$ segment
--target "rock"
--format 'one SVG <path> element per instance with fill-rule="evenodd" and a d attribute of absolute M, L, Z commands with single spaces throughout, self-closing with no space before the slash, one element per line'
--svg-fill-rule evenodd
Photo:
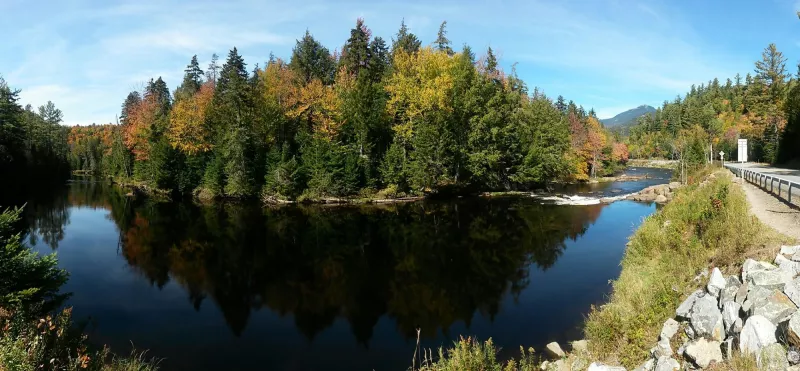
<path fill-rule="evenodd" d="M 546 354 L 551 357 L 554 358 L 562 358 L 566 355 L 557 342 L 552 342 L 548 344 L 547 344 L 545 348 Z"/>
<path fill-rule="evenodd" d="M 688 318 L 691 310 L 696 300 L 705 294 L 702 290 L 697 290 L 691 294 L 682 302 L 676 310 L 676 316 L 680 318 Z"/>
<path fill-rule="evenodd" d="M 656 360 L 656 365 L 654 371 L 676 371 L 680 370 L 680 363 L 676 360 L 670 357 L 665 356 L 663 357 L 659 357 L 657 361 Z"/>
<path fill-rule="evenodd" d="M 736 294 L 740 287 L 735 286 L 731 286 L 729 285 L 720 291 L 719 298 L 719 308 L 722 309 L 725 303 L 730 302 L 735 302 Z"/>
<path fill-rule="evenodd" d="M 724 335 L 722 314 L 718 308 L 716 300 L 709 295 L 696 299 L 690 314 L 690 322 L 693 329 L 697 336 L 707 336 L 714 340 L 721 341 L 724 339 Z"/>
<path fill-rule="evenodd" d="M 800 262 L 800 251 L 798 251 L 793 254 L 792 255 L 791 260 L 795 261 L 796 262 Z"/>
<path fill-rule="evenodd" d="M 784 287 L 784 292 L 795 305 L 800 305 L 800 278 L 796 278 L 790 282 Z"/>
<path fill-rule="evenodd" d="M 783 245 L 785 246 L 781 246 L 780 251 L 779 253 L 785 255 L 793 255 L 800 251 L 800 245 L 792 246 L 787 246 Z"/>
<path fill-rule="evenodd" d="M 749 289 L 749 285 L 745 282 L 740 286 L 735 295 L 735 301 L 740 304 L 743 304 L 747 296 Z"/>
<path fill-rule="evenodd" d="M 547 370 L 550 363 L 549 361 L 545 360 L 540 365 L 540 369 L 544 371 L 546 371 Z"/>
<path fill-rule="evenodd" d="M 600 202 L 605 204 L 609 204 L 614 202 L 615 200 L 614 198 L 602 197 L 604 198 L 600 198 Z"/>
<path fill-rule="evenodd" d="M 790 367 L 785 370 L 787 371 L 800 371 L 800 365 L 796 365 L 794 366 L 790 366 Z"/>
<path fill-rule="evenodd" d="M 660 334 L 659 340 L 667 340 L 667 341 L 671 340 L 674 335 L 679 331 L 680 323 L 671 318 L 663 324 Z"/>
<path fill-rule="evenodd" d="M 752 307 L 748 313 L 751 315 L 760 315 L 770 320 L 773 324 L 777 325 L 788 320 L 797 310 L 797 307 L 786 295 L 779 291 L 774 291 L 770 296 L 763 300 L 755 301 Z"/>
<path fill-rule="evenodd" d="M 633 370 L 634 371 L 653 371 L 653 370 L 655 366 L 655 360 L 651 358 Z"/>
<path fill-rule="evenodd" d="M 602 363 L 597 362 L 593 362 L 595 363 L 590 364 L 588 369 L 586 370 L 589 371 L 625 371 L 627 370 L 623 367 L 619 366 L 609 366 Z"/>
<path fill-rule="evenodd" d="M 663 195 L 660 195 L 659 193 L 659 195 L 655 197 L 654 201 L 657 203 L 662 203 L 662 204 L 667 202 L 667 198 Z"/>
<path fill-rule="evenodd" d="M 795 365 L 799 363 L 800 363 L 800 352 L 797 347 L 794 346 L 790 346 L 787 352 L 787 360 L 790 364 Z"/>
<path fill-rule="evenodd" d="M 763 347 L 756 357 L 758 370 L 775 371 L 784 371 L 789 367 L 789 363 L 787 359 L 786 353 L 782 345 L 777 343 L 776 343 Z"/>
<path fill-rule="evenodd" d="M 724 304 L 722 311 L 723 323 L 726 334 L 733 334 L 733 326 L 737 319 L 740 319 L 740 315 L 741 305 L 733 301 L 729 301 Z"/>
<path fill-rule="evenodd" d="M 742 318 L 737 318 L 735 322 L 734 323 L 733 328 L 732 330 L 734 334 L 740 334 L 743 329 L 743 322 Z"/>
<path fill-rule="evenodd" d="M 800 273 L 800 262 L 791 260 L 780 254 L 778 254 L 775 259 L 775 264 L 778 265 L 779 269 L 789 274 L 793 277 Z M 800 256 L 799 253 L 794 256 Z"/>
<path fill-rule="evenodd" d="M 571 342 L 572 352 L 579 353 L 588 353 L 588 341 L 586 340 L 578 340 L 580 341 L 575 341 Z"/>
<path fill-rule="evenodd" d="M 691 325 L 684 327 L 684 332 L 686 336 L 690 339 L 694 339 L 696 337 L 696 333 L 694 329 L 693 329 Z M 683 352 L 678 352 L 681 353 Z"/>
<path fill-rule="evenodd" d="M 739 350 L 743 353 L 756 355 L 760 353 L 761 349 L 769 345 L 777 343 L 775 335 L 777 329 L 775 325 L 765 317 L 758 315 L 754 315 L 747 319 L 741 332 L 739 339 Z"/>
<path fill-rule="evenodd" d="M 790 319 L 787 326 L 787 335 L 789 343 L 796 346 L 800 346 L 800 311 L 793 313 Z"/>
<path fill-rule="evenodd" d="M 791 281 L 792 277 L 791 273 L 778 269 L 773 270 L 758 270 L 749 272 L 746 281 L 753 285 L 770 289 L 783 290 L 787 283 Z"/>
<path fill-rule="evenodd" d="M 676 190 L 676 189 L 680 188 L 681 184 L 678 182 L 671 182 L 668 184 L 668 188 L 672 191 Z"/>
<path fill-rule="evenodd" d="M 716 266 L 712 271 L 709 281 L 707 285 L 707 291 L 713 296 L 718 298 L 720 291 L 726 287 L 727 283 L 724 277 L 719 269 Z"/>
<path fill-rule="evenodd" d="M 698 366 L 702 368 L 706 368 L 713 362 L 722 362 L 723 358 L 721 350 L 721 342 L 713 341 L 710 342 L 703 338 L 690 342 L 685 351 L 685 355 Z"/>
<path fill-rule="evenodd" d="M 640 194 L 638 197 L 638 201 L 646 202 L 650 202 L 655 200 L 656 199 L 656 195 L 653 193 L 648 193 L 644 194 Z"/>
<path fill-rule="evenodd" d="M 759 271 L 765 271 L 774 270 L 778 268 L 771 264 L 765 262 L 757 261 L 751 259 L 747 259 L 743 265 L 742 270 L 742 282 L 748 282 L 747 278 L 748 278 L 750 272 Z"/>
<path fill-rule="evenodd" d="M 663 339 L 658 341 L 656 346 L 650 349 L 650 352 L 653 358 L 658 358 L 664 356 L 673 356 L 673 351 L 668 340 Z"/>

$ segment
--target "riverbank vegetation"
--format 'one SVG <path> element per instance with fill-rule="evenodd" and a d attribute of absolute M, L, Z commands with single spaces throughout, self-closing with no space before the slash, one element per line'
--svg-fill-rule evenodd
<path fill-rule="evenodd" d="M 20 234 L 13 231 L 20 217 L 21 209 L 3 211 L 0 216 L 0 369 L 9 371 L 60 370 L 149 371 L 157 369 L 157 363 L 134 353 L 131 358 L 116 357 L 106 348 L 95 350 L 88 345 L 86 336 L 82 334 L 82 329 L 73 325 L 70 308 L 60 309 L 68 295 L 61 292 L 60 288 L 67 280 L 67 272 L 57 268 L 55 255 L 39 256 L 22 243 Z"/>
<path fill-rule="evenodd" d="M 119 124 L 73 128 L 70 137 L 73 169 L 88 170 L 125 181 L 131 179 L 159 188 L 206 197 L 262 197 L 266 199 L 294 199 L 355 196 L 365 197 L 382 190 L 384 196 L 471 190 L 514 190 L 561 179 L 583 180 L 612 173 L 627 159 L 627 147 L 604 129 L 593 112 L 561 97 L 552 100 L 537 89 L 530 90 L 514 71 L 503 72 L 491 47 L 479 56 L 468 46 L 457 52 L 446 36 L 446 22 L 442 24 L 436 40 L 427 47 L 403 24 L 389 45 L 383 38 L 375 36 L 360 18 L 338 53 L 332 53 L 308 32 L 296 44 L 288 61 L 273 57 L 249 71 L 237 48 L 232 49 L 221 67 L 215 55 L 204 73 L 196 57 L 188 64 L 183 81 L 172 93 L 161 77 L 149 81 L 143 91 L 132 91 L 123 103 Z"/>

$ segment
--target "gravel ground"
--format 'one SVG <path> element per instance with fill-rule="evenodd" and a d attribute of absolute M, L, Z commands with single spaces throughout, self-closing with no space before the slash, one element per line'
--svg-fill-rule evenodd
<path fill-rule="evenodd" d="M 737 182 L 741 185 L 746 194 L 750 206 L 751 212 L 759 218 L 764 223 L 784 234 L 800 241 L 800 209 L 795 206 L 790 206 L 776 197 L 746 182 L 739 183 L 737 178 Z"/>

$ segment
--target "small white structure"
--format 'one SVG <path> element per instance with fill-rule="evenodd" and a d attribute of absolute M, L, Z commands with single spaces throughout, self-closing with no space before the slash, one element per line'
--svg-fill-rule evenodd
<path fill-rule="evenodd" d="M 738 139 L 737 158 L 738 162 L 747 162 L 748 160 L 748 146 L 747 139 Z"/>

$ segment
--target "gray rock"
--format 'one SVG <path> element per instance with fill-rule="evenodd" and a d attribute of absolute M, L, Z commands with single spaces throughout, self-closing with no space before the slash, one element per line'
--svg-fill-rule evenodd
<path fill-rule="evenodd" d="M 552 342 L 548 344 L 547 344 L 545 348 L 546 354 L 551 357 L 554 358 L 562 358 L 566 356 L 565 352 L 561 349 L 560 345 L 556 342 Z"/>
<path fill-rule="evenodd" d="M 742 309 L 748 314 L 755 303 L 763 301 L 767 299 L 774 291 L 763 287 L 754 286 L 750 288 L 750 289 L 745 300 L 742 304 Z"/>
<path fill-rule="evenodd" d="M 672 191 L 676 190 L 676 189 L 680 188 L 681 184 L 678 182 L 671 182 L 668 184 L 668 188 Z"/>
<path fill-rule="evenodd" d="M 756 357 L 757 363 L 759 370 L 774 371 L 784 371 L 789 367 L 789 363 L 787 359 L 786 352 L 781 344 L 776 343 L 763 347 Z"/>
<path fill-rule="evenodd" d="M 656 196 L 654 200 L 657 203 L 665 203 L 668 201 L 666 196 L 660 194 Z"/>
<path fill-rule="evenodd" d="M 794 346 L 790 346 L 787 352 L 787 360 L 790 364 L 795 365 L 799 363 L 800 363 L 800 352 L 797 347 Z"/>
<path fill-rule="evenodd" d="M 663 339 L 658 341 L 656 346 L 650 349 L 650 352 L 653 358 L 658 358 L 664 356 L 673 356 L 673 351 L 668 340 Z"/>
<path fill-rule="evenodd" d="M 729 285 L 720 291 L 718 304 L 720 309 L 722 309 L 724 304 L 728 302 L 735 302 L 736 294 L 740 287 L 735 286 L 731 286 Z"/>
<path fill-rule="evenodd" d="M 676 371 L 680 370 L 680 363 L 676 360 L 670 357 L 661 357 L 657 359 L 654 371 Z"/>
<path fill-rule="evenodd" d="M 588 369 L 586 370 L 589 371 L 625 371 L 627 370 L 623 367 L 619 366 L 609 366 L 599 362 L 595 362 L 591 364 L 590 364 Z"/>
<path fill-rule="evenodd" d="M 783 293 L 779 291 L 774 291 L 770 296 L 763 300 L 754 301 L 754 304 L 748 313 L 751 315 L 760 315 L 770 320 L 773 324 L 777 325 L 788 320 L 797 310 L 797 306 Z"/>
<path fill-rule="evenodd" d="M 749 272 L 747 278 L 747 282 L 753 285 L 770 289 L 783 290 L 787 283 L 791 282 L 793 275 L 787 272 L 779 269 L 773 270 L 758 270 Z"/>
<path fill-rule="evenodd" d="M 743 304 L 747 296 L 749 290 L 749 286 L 745 281 L 738 289 L 735 295 L 735 301 L 740 304 Z"/>
<path fill-rule="evenodd" d="M 730 302 L 725 303 L 722 310 L 723 323 L 726 334 L 733 334 L 733 328 L 735 323 L 737 319 L 740 319 L 740 315 L 741 305 L 733 301 L 728 301 Z"/>
<path fill-rule="evenodd" d="M 586 340 L 577 340 L 579 341 L 575 341 L 571 342 L 572 352 L 577 353 L 588 353 L 588 341 Z"/>
<path fill-rule="evenodd" d="M 800 251 L 797 251 L 792 255 L 791 260 L 798 262 L 800 262 Z"/>
<path fill-rule="evenodd" d="M 735 334 L 740 334 L 743 329 L 743 319 L 738 317 L 734 323 L 732 331 Z"/>
<path fill-rule="evenodd" d="M 781 246 L 780 251 L 779 253 L 785 255 L 793 255 L 800 251 L 800 245 L 794 246 L 787 246 L 783 245 L 785 246 Z"/>
<path fill-rule="evenodd" d="M 800 311 L 793 313 L 790 319 L 787 326 L 787 336 L 789 343 L 796 346 L 800 346 Z"/>
<path fill-rule="evenodd" d="M 655 366 L 655 360 L 651 358 L 633 370 L 634 371 L 653 371 L 653 370 Z"/>
<path fill-rule="evenodd" d="M 800 305 L 800 278 L 795 278 L 786 285 L 784 289 L 784 292 L 795 305 Z"/>
<path fill-rule="evenodd" d="M 707 291 L 713 296 L 718 298 L 720 291 L 726 287 L 727 283 L 724 277 L 719 269 L 716 266 L 712 271 L 709 281 L 707 285 Z"/>
<path fill-rule="evenodd" d="M 761 349 L 769 345 L 777 343 L 775 335 L 777 328 L 771 321 L 764 317 L 759 315 L 754 315 L 747 319 L 739 337 L 739 348 L 740 352 L 748 354 L 756 355 L 760 353 Z"/>
<path fill-rule="evenodd" d="M 671 340 L 674 335 L 678 332 L 680 327 L 680 323 L 671 318 L 663 323 L 662 329 L 660 333 L 659 339 L 662 340 L 667 340 L 667 341 Z"/>
<path fill-rule="evenodd" d="M 723 356 L 721 350 L 721 342 L 713 341 L 710 342 L 703 338 L 701 338 L 694 341 L 690 342 L 685 351 L 685 355 L 698 366 L 702 368 L 706 368 L 713 362 L 723 362 Z"/>
<path fill-rule="evenodd" d="M 794 277 L 800 272 L 800 262 L 787 259 L 784 255 L 778 254 L 775 259 L 775 263 L 778 265 L 779 269 L 786 272 Z"/>
<path fill-rule="evenodd" d="M 723 323 L 722 314 L 717 306 L 716 300 L 709 295 L 698 298 L 695 302 L 690 314 L 690 322 L 696 336 L 705 336 L 718 341 L 722 341 L 724 337 Z"/>
<path fill-rule="evenodd" d="M 680 318 L 684 318 L 685 319 L 689 317 L 689 314 L 697 298 L 698 298 L 704 295 L 704 292 L 701 290 L 697 290 L 688 296 L 679 306 L 676 310 L 676 316 Z"/>
<path fill-rule="evenodd" d="M 751 272 L 760 271 L 764 271 L 775 270 L 778 268 L 773 265 L 766 262 L 760 261 L 756 261 L 752 259 L 747 259 L 744 263 L 742 269 L 742 282 L 748 282 L 747 279 Z"/>
<path fill-rule="evenodd" d="M 696 337 L 696 333 L 694 329 L 693 329 L 691 325 L 684 327 L 684 332 L 686 336 L 690 339 L 694 339 Z"/>

